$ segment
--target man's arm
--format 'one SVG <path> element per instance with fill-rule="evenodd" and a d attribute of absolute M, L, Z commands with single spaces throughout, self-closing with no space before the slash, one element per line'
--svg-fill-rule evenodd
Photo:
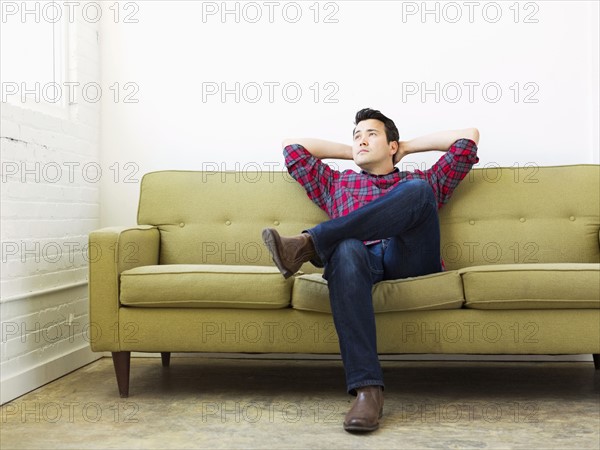
<path fill-rule="evenodd" d="M 412 153 L 435 150 L 443 151 L 447 151 L 452 144 L 458 140 L 463 138 L 472 140 L 478 146 L 479 136 L 479 131 L 476 127 L 457 130 L 442 131 L 415 138 L 409 141 L 400 141 L 399 150 L 393 163 L 399 162 L 405 156 Z"/>
<path fill-rule="evenodd" d="M 442 149 L 445 144 L 449 146 L 439 160 L 428 169 L 424 171 L 416 170 L 412 173 L 426 180 L 432 187 L 435 196 L 438 202 L 438 208 L 448 201 L 456 187 L 478 161 L 477 150 L 478 132 L 475 128 L 467 130 L 458 130 L 454 132 L 447 132 L 437 133 L 431 136 L 439 135 L 432 138 L 428 136 L 414 140 L 417 141 L 423 139 L 420 146 L 415 145 L 412 149 L 422 149 L 418 151 Z"/>
<path fill-rule="evenodd" d="M 285 139 L 282 143 L 283 147 L 294 144 L 300 144 L 313 156 L 318 159 L 332 158 L 333 159 L 353 159 L 352 151 L 352 147 L 349 145 L 319 139 L 307 138 L 301 138 L 297 139 Z"/>
<path fill-rule="evenodd" d="M 309 138 L 301 139 L 286 139 L 282 142 L 285 165 L 291 176 L 306 190 L 308 197 L 331 217 L 333 213 L 330 209 L 335 182 L 340 176 L 340 172 L 322 161 L 321 158 L 346 158 L 346 150 L 344 145 L 332 142 Z M 352 156 L 351 147 L 349 147 L 350 159 Z"/>

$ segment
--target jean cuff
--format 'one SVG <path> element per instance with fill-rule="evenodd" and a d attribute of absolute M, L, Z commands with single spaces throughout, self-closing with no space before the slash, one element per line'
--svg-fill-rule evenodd
<path fill-rule="evenodd" d="M 365 380 L 365 381 L 354 383 L 348 386 L 347 392 L 352 395 L 357 396 L 356 389 L 369 386 L 381 386 L 382 390 L 385 390 L 385 387 L 383 381 L 379 380 Z"/>
<path fill-rule="evenodd" d="M 319 268 L 323 268 L 325 264 L 324 263 L 326 260 L 319 248 L 314 232 L 311 228 L 307 230 L 303 230 L 302 233 L 306 233 L 310 235 L 312 240 L 313 245 L 315 249 L 316 255 L 310 262 L 314 265 Z"/>

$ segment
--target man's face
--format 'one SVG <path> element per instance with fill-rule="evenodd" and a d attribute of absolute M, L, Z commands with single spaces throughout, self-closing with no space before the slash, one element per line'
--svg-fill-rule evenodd
<path fill-rule="evenodd" d="M 368 172 L 378 172 L 382 168 L 393 166 L 392 161 L 392 156 L 397 150 L 397 144 L 393 142 L 388 143 L 383 122 L 376 119 L 369 119 L 361 121 L 357 124 L 354 130 L 352 150 L 355 163 L 362 169 Z"/>

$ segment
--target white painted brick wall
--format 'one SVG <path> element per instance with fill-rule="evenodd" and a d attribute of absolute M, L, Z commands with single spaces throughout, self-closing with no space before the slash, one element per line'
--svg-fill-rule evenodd
<path fill-rule="evenodd" d="M 83 102 L 79 96 L 79 103 L 55 111 L 39 110 L 36 105 L 2 103 L 0 135 L 2 169 L 1 178 L 1 214 L 2 272 L 0 281 L 2 333 L 0 363 L 2 381 L 11 380 L 12 392 L 2 392 L 2 403 L 38 386 L 15 383 L 19 376 L 35 371 L 68 354 L 89 348 L 87 275 L 87 234 L 100 226 L 100 180 L 96 178 L 96 168 L 100 167 L 99 146 L 100 103 Z M 101 84 L 97 33 L 100 25 L 79 19 L 69 29 L 68 81 L 84 83 L 93 81 Z M 97 357 L 89 351 L 83 364 Z M 36 375 L 39 384 L 52 381 Z M 64 367 L 65 373 L 78 367 Z M 111 172 L 105 169 L 102 176 L 109 176 Z"/>

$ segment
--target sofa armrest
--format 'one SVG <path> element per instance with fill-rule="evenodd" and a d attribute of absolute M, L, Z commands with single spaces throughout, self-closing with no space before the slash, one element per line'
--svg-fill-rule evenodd
<path fill-rule="evenodd" d="M 112 227 L 100 229 L 90 233 L 89 238 L 89 311 L 90 325 L 88 333 L 92 351 L 120 351 L 119 326 L 119 279 L 122 272 L 139 266 L 152 265 L 158 264 L 159 258 L 160 233 L 156 227 L 150 226 L 137 226 L 133 227 Z"/>

